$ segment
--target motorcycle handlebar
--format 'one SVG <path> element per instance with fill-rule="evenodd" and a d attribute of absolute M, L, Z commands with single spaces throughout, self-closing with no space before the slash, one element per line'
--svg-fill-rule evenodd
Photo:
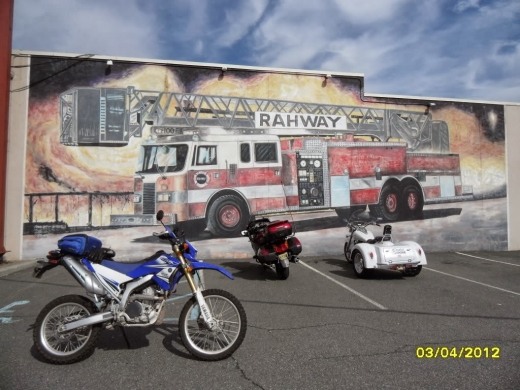
<path fill-rule="evenodd" d="M 378 224 L 378 223 L 370 221 L 371 222 L 349 222 L 347 223 L 347 227 L 350 227 L 355 228 L 359 226 L 364 227 L 371 225 L 374 225 L 379 227 L 382 226 Z"/>

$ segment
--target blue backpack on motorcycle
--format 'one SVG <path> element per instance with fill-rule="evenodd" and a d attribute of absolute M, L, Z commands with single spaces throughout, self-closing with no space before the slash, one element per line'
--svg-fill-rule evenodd
<path fill-rule="evenodd" d="M 102 242 L 98 238 L 84 234 L 75 234 L 73 235 L 68 235 L 64 237 L 58 241 L 58 248 L 67 253 L 78 256 L 86 256 L 90 252 L 102 248 Z"/>

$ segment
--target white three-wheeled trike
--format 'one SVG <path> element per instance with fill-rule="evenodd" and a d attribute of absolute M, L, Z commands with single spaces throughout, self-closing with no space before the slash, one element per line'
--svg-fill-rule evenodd
<path fill-rule="evenodd" d="M 416 276 L 421 272 L 422 266 L 427 264 L 424 251 L 420 245 L 413 241 L 402 241 L 394 243 L 392 239 L 392 228 L 389 224 L 384 226 L 382 236 L 376 236 L 366 228 L 370 225 L 380 226 L 374 218 L 366 211 L 358 210 L 352 214 L 347 222 L 347 226 L 349 230 L 344 247 L 344 253 L 348 262 L 353 263 L 354 272 L 359 277 L 363 278 L 368 276 L 376 269 L 383 269 L 401 271 L 404 276 Z"/>

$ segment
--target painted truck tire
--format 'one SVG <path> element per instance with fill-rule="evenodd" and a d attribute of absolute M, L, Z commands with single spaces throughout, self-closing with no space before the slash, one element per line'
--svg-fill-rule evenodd
<path fill-rule="evenodd" d="M 241 199 L 234 195 L 224 195 L 217 198 L 212 204 L 209 210 L 208 217 L 208 228 L 214 236 L 229 237 L 239 236 L 241 231 L 244 229 L 247 224 L 249 217 L 249 212 Z"/>
<path fill-rule="evenodd" d="M 403 193 L 403 198 L 402 209 L 403 213 L 408 217 L 417 217 L 421 215 L 423 210 L 424 202 L 423 196 L 421 190 L 414 185 L 409 185 L 404 188 Z"/>
<path fill-rule="evenodd" d="M 399 203 L 400 195 L 397 187 L 393 185 L 387 185 L 381 191 L 379 200 L 378 204 L 370 206 L 370 210 L 377 216 L 375 217 L 380 217 L 388 221 L 394 221 L 398 219 L 401 207 L 400 206 L 400 201 Z"/>

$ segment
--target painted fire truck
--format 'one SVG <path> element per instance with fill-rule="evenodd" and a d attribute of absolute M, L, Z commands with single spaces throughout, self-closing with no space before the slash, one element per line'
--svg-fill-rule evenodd
<path fill-rule="evenodd" d="M 164 92 L 140 91 L 130 87 L 126 89 L 77 88 L 62 94 L 62 113 L 80 112 L 82 91 L 100 97 L 101 117 L 97 135 L 90 122 L 88 144 L 107 142 L 107 128 L 120 129 L 123 137 L 140 136 L 146 126 L 150 126 L 150 137 L 141 144 L 134 180 L 134 215 L 111 215 L 111 226 L 154 224 L 156 210 L 163 210 L 172 223 L 184 223 L 196 230 L 208 228 L 215 236 L 236 236 L 243 229 L 251 215 L 264 215 L 289 212 L 309 212 L 321 210 L 335 210 L 339 215 L 367 205 L 373 213 L 387 221 L 393 221 L 406 216 L 420 216 L 425 204 L 467 200 L 472 198 L 472 187 L 462 185 L 459 156 L 449 153 L 449 134 L 446 122 L 433 120 L 430 113 L 394 109 L 316 104 L 277 100 Z M 62 114 L 62 143 L 81 145 L 83 127 L 78 121 Z M 106 119 L 111 111 L 106 96 L 113 96 L 115 91 L 116 112 L 124 111 L 124 115 L 113 115 L 111 127 Z"/>

